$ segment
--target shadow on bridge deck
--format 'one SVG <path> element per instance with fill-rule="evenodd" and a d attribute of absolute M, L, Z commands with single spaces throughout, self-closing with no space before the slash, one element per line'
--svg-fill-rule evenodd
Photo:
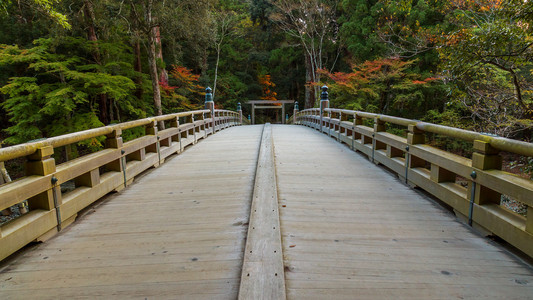
<path fill-rule="evenodd" d="M 532 269 L 460 223 L 450 214 L 351 150 L 309 128 L 296 126 L 274 125 L 272 131 L 277 179 L 277 189 L 286 294 L 290 299 L 388 299 L 392 298 L 419 299 L 479 299 L 484 298 L 533 299 L 533 274 Z M 45 243 L 27 249 L 3 264 L 0 275 L 0 296 L 4 299 L 52 298 L 207 299 L 236 299 L 239 291 L 258 153 L 263 126 L 239 126 L 217 133 L 147 174 L 126 190 L 108 197 L 65 231 Z"/>

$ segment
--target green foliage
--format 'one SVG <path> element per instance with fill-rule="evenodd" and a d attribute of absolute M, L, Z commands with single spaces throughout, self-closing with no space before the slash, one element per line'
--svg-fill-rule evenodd
<path fill-rule="evenodd" d="M 15 1 L 19 5 L 24 5 L 29 8 L 36 10 L 48 16 L 55 22 L 61 26 L 66 29 L 70 29 L 71 27 L 66 16 L 57 10 L 57 6 L 60 1 L 58 0 L 32 0 L 31 2 L 27 0 L 3 0 L 0 4 L 0 12 L 8 14 L 9 12 L 9 6 L 13 5 Z"/>
<path fill-rule="evenodd" d="M 417 62 L 415 60 L 405 61 L 398 59 L 378 59 L 380 60 L 368 61 L 361 64 L 353 65 L 351 73 L 335 72 L 337 73 L 330 73 L 326 71 L 322 71 L 329 79 L 333 80 L 332 90 L 334 90 L 335 97 L 333 101 L 334 107 L 346 107 L 350 109 L 361 110 L 394 115 L 399 112 L 406 117 L 417 117 L 413 113 L 413 107 L 420 106 L 420 102 L 424 100 L 424 91 L 439 80 L 431 77 L 424 78 L 418 73 L 410 72 L 409 68 Z M 410 113 L 404 112 L 407 108 L 411 109 Z"/>
<path fill-rule="evenodd" d="M 360 62 L 373 59 L 384 56 L 386 49 L 386 45 L 381 42 L 378 35 L 378 21 L 381 17 L 381 13 L 384 6 L 379 0 L 343 0 L 341 6 L 342 10 L 342 14 L 339 19 L 340 27 L 340 36 L 343 40 L 347 49 L 355 61 Z"/>
<path fill-rule="evenodd" d="M 504 136 L 513 136 L 525 129 L 533 126 L 531 118 L 533 111 L 533 85 L 531 84 L 533 64 L 531 60 L 533 40 L 530 28 L 519 15 L 523 7 L 531 4 L 522 5 L 514 1 L 504 2 L 500 4 L 489 1 L 460 3 L 450 3 L 449 21 L 456 26 L 455 30 L 447 33 L 442 41 L 443 46 L 439 51 L 442 69 L 450 81 L 452 100 L 461 103 L 468 109 L 473 122 L 477 123 L 476 130 L 495 133 Z"/>
<path fill-rule="evenodd" d="M 20 143 L 31 139 L 54 136 L 70 132 L 79 131 L 103 125 L 96 115 L 96 104 L 90 101 L 98 95 L 104 94 L 117 101 L 123 100 L 135 87 L 131 79 L 120 75 L 112 75 L 122 67 L 116 64 L 101 66 L 89 63 L 81 57 L 76 55 L 74 49 L 88 49 L 92 46 L 84 40 L 72 38 L 62 39 L 38 39 L 33 48 L 21 49 L 17 46 L 0 45 L 0 66 L 11 65 L 23 70 L 21 76 L 12 77 L 9 83 L 0 88 L 0 92 L 8 96 L 6 100 L 2 105 L 7 112 L 13 125 L 5 130 L 12 136 L 6 139 L 7 143 Z M 32 78 L 23 74 L 33 75 Z"/>
<path fill-rule="evenodd" d="M 150 9 L 145 1 L 97 1 L 13 0 L 0 2 L 0 27 L 0 65 L 0 123 L 10 144 L 100 126 L 104 123 L 132 120 L 155 115 L 148 63 L 149 30 L 158 24 L 160 30 L 162 58 L 155 58 L 157 66 L 170 72 L 169 81 L 161 80 L 163 113 L 169 113 L 203 107 L 203 87 L 213 85 L 216 72 L 217 79 L 215 101 L 217 108 L 235 109 L 236 103 L 264 96 L 259 79 L 269 75 L 276 98 L 298 100 L 302 109 L 307 98 L 312 102 L 307 83 L 311 73 L 310 58 L 333 83 L 330 90 L 331 106 L 401 116 L 456 127 L 531 139 L 533 108 L 533 67 L 532 62 L 533 2 L 520 0 L 497 1 L 489 0 L 367 0 L 332 0 L 280 1 L 261 0 L 155 1 Z M 469 148 L 435 136 L 435 144 L 460 150 Z M 144 134 L 141 129 L 123 132 L 124 140 Z M 102 140 L 83 141 L 85 148 L 99 148 Z M 171 75 L 175 65 L 185 68 L 190 74 Z M 286 19 L 292 15 L 305 22 L 299 25 Z M 314 34 L 325 28 L 325 35 Z M 291 11 L 282 11 L 279 7 L 288 7 Z M 137 44 L 141 45 L 139 53 L 135 51 Z M 148 11 L 153 19 L 146 19 Z"/>

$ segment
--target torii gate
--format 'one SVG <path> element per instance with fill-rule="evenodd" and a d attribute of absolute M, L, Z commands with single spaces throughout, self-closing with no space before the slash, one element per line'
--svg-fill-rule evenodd
<path fill-rule="evenodd" d="M 251 109 L 251 124 L 255 124 L 255 109 L 282 109 L 282 124 L 285 124 L 285 104 L 295 103 L 295 100 L 251 100 L 245 103 L 247 104 L 251 104 L 252 108 Z M 273 104 L 281 104 L 281 106 L 275 105 Z M 260 106 L 255 106 L 257 105 L 262 105 Z"/>

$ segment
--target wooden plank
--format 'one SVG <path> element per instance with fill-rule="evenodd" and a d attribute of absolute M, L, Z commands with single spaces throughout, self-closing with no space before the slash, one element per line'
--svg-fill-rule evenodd
<path fill-rule="evenodd" d="M 57 224 L 56 214 L 55 210 L 48 211 L 40 210 L 34 210 L 16 219 L 2 227 L 2 236 L 0 239 L 0 260 L 2 260 L 17 250 L 52 229 L 54 229 Z"/>
<path fill-rule="evenodd" d="M 105 149 L 92 154 L 91 154 L 77 158 L 59 165 L 57 165 L 57 170 L 54 176 L 58 179 L 58 185 L 74 178 L 120 158 L 120 150 L 116 149 Z"/>
<path fill-rule="evenodd" d="M 3 185 L 0 188 L 0 210 L 2 210 L 16 204 L 28 199 L 45 191 L 51 189 L 51 179 L 53 175 L 41 176 L 34 175 L 32 176 L 27 176 L 22 178 Z"/>
<path fill-rule="evenodd" d="M 76 222 L 47 242 L 33 247 L 5 263 L 0 271 L 0 287 L 2 298 L 22 298 L 40 295 L 53 299 L 78 297 L 91 298 L 152 298 L 235 299 L 238 294 L 255 169 L 262 128 L 258 126 L 241 127 L 221 131 L 179 155 L 168 159 L 165 164 L 142 175 L 130 186 L 119 193 L 115 193 L 93 206 Z M 122 184 L 122 173 L 104 173 L 99 184 L 91 189 L 83 187 L 65 195 L 62 211 L 74 212 L 87 204 L 84 199 L 93 199 L 116 184 Z M 145 160 L 128 163 L 127 173 L 131 173 L 158 158 L 156 153 L 148 153 Z M 50 213 L 50 220 L 55 222 L 55 215 Z"/>
<path fill-rule="evenodd" d="M 245 250 L 239 294 L 239 299 L 286 299 L 283 259 L 281 241 L 276 172 L 274 160 L 274 147 L 272 139 L 271 124 L 266 124 L 263 130 L 256 171 L 248 231 Z"/>
<path fill-rule="evenodd" d="M 520 261 L 489 241 L 477 235 L 469 228 L 458 222 L 454 216 L 406 186 L 393 175 L 371 163 L 368 158 L 352 151 L 325 135 L 304 127 L 294 126 L 273 126 L 277 171 L 286 284 L 288 298 L 303 299 L 388 299 L 393 298 L 416 299 L 448 299 L 460 296 L 472 299 L 498 297 L 509 299 L 529 299 L 533 293 L 533 272 Z M 438 193 L 451 196 L 450 201 L 462 202 L 465 193 L 454 189 L 449 183 L 432 183 L 428 171 L 416 169 L 410 171 L 410 175 L 433 185 Z M 368 154 L 369 145 L 362 146 L 357 140 L 355 146 Z M 376 151 L 376 157 L 386 159 L 383 152 Z"/>

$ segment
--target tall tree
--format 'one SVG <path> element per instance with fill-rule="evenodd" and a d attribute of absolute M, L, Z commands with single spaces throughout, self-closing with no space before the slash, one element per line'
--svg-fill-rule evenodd
<path fill-rule="evenodd" d="M 94 6 L 91 0 L 83 0 L 83 13 L 87 30 L 87 39 L 93 43 L 93 49 L 92 53 L 95 64 L 102 65 L 102 60 L 100 50 L 98 45 L 98 41 L 96 25 L 96 19 L 94 11 Z M 99 102 L 99 120 L 105 124 L 109 124 L 112 119 L 113 112 L 112 108 L 108 103 L 108 96 L 104 93 L 99 95 L 98 94 Z"/>
<path fill-rule="evenodd" d="M 220 56 L 223 44 L 230 38 L 235 35 L 241 35 L 237 33 L 237 26 L 240 20 L 246 18 L 236 11 L 232 1 L 220 1 L 216 9 L 212 10 L 210 14 L 212 24 L 211 37 L 214 48 L 216 52 L 216 58 L 213 85 L 213 97 L 215 97 L 216 93 Z"/>
<path fill-rule="evenodd" d="M 319 91 L 319 87 L 315 83 L 320 82 L 320 73 L 317 71 L 326 67 L 328 56 L 328 44 L 333 44 L 337 42 L 336 5 L 337 1 L 323 0 L 280 0 L 272 3 L 277 8 L 277 12 L 272 15 L 272 19 L 291 37 L 297 40 L 303 48 L 305 55 L 306 77 L 307 85 L 306 83 L 305 103 L 305 107 L 309 108 L 315 106 Z M 336 60 L 334 60 L 329 67 L 334 65 Z"/>
<path fill-rule="evenodd" d="M 148 54 L 148 58 L 149 72 L 152 83 L 153 97 L 153 101 L 156 115 L 162 115 L 161 94 L 159 83 L 159 79 L 157 63 L 157 51 L 156 47 L 157 43 L 157 33 L 156 28 L 160 28 L 160 23 L 157 21 L 162 19 L 157 17 L 156 14 L 161 13 L 166 7 L 166 1 L 161 2 L 152 0 L 148 0 L 138 1 L 130 0 L 132 23 L 135 35 L 141 40 L 143 41 Z M 159 127 L 163 127 L 162 123 Z"/>

